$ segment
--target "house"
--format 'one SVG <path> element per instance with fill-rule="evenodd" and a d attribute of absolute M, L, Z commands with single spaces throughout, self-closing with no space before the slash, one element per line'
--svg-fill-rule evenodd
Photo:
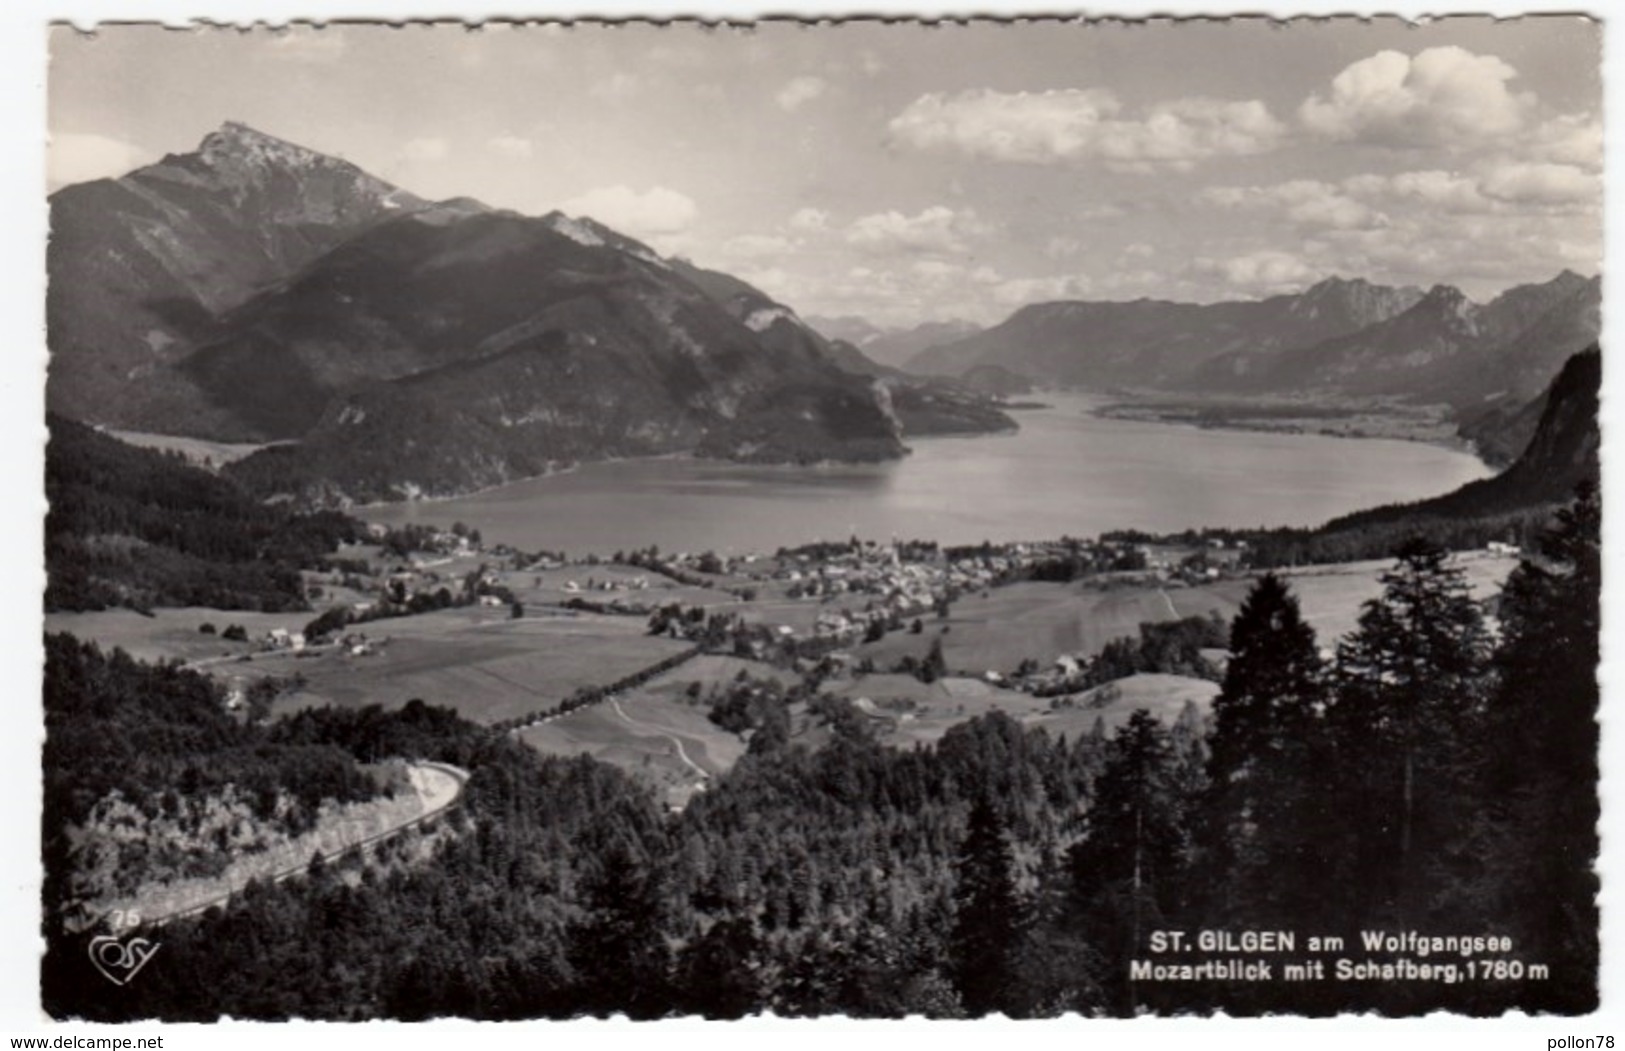
<path fill-rule="evenodd" d="M 268 632 L 265 641 L 266 648 L 276 650 L 286 649 L 301 650 L 305 648 L 307 640 L 303 632 L 291 632 L 287 629 L 277 628 Z"/>

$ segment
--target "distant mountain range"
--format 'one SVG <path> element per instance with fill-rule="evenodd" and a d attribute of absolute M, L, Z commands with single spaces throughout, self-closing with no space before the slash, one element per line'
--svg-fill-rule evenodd
<path fill-rule="evenodd" d="M 965 379 L 974 370 L 997 366 L 1040 383 L 1106 389 L 1145 389 L 1242 397 L 1391 398 L 1450 406 L 1468 434 L 1486 442 L 1504 463 L 1529 435 L 1532 420 L 1520 416 L 1521 433 L 1498 437 L 1497 421 L 1511 423 L 1521 408 L 1543 391 L 1568 357 L 1599 339 L 1601 282 L 1566 271 L 1547 283 L 1511 288 L 1487 304 L 1475 304 L 1453 287 L 1441 285 L 1428 291 L 1372 285 L 1362 280 L 1327 279 L 1300 293 L 1247 302 L 1225 302 L 1202 305 L 1144 299 L 1132 302 L 1056 302 L 1025 307 L 992 329 L 921 351 L 905 364 L 911 372 Z"/>
<path fill-rule="evenodd" d="M 1446 404 L 1489 459 L 1509 463 L 1534 432 L 1539 417 L 1530 407 L 1568 356 L 1598 339 L 1601 281 L 1565 272 L 1549 283 L 1515 288 L 1480 306 L 1447 285 L 1425 291 L 1337 279 L 1252 303 L 1064 302 L 1027 306 L 987 331 L 958 321 L 890 331 L 852 317 L 805 320 L 741 279 L 670 258 L 589 218 L 523 216 L 465 199 L 429 203 L 340 160 L 228 122 L 197 148 L 120 177 L 63 188 L 51 197 L 48 408 L 64 417 L 102 426 L 236 442 L 280 442 L 228 468 L 258 494 L 329 504 L 468 492 L 594 458 L 683 452 L 756 461 L 875 460 L 903 455 L 907 436 L 1013 429 L 996 401 L 1044 385 L 1214 393 L 1231 397 L 1397 398 Z"/>
<path fill-rule="evenodd" d="M 89 423 L 228 441 L 294 441 L 253 455 L 230 469 L 257 492 L 331 503 L 462 492 L 537 474 L 563 463 L 613 456 L 684 452 L 762 461 L 875 460 L 902 455 L 904 433 L 929 433 L 928 420 L 911 429 L 894 409 L 894 389 L 921 381 L 882 383 L 839 367 L 826 340 L 784 307 L 738 279 L 673 260 L 587 218 L 520 216 L 468 200 L 425 202 L 345 162 L 229 123 L 188 153 L 113 179 L 64 188 L 51 197 L 48 404 L 54 412 Z M 965 424 L 994 430 L 1012 423 L 1004 418 Z"/>
<path fill-rule="evenodd" d="M 1079 386 L 1131 386 L 1168 387 L 1189 379 L 1201 365 L 1229 352 L 1262 353 L 1317 343 L 1392 317 L 1414 304 L 1421 295 L 1418 290 L 1385 288 L 1358 281 L 1331 279 L 1300 293 L 1261 300 L 1195 304 L 1146 299 L 1129 302 L 1056 302 L 1024 306 L 1000 325 L 969 337 L 922 351 L 906 364 L 909 371 L 955 376 L 977 365 L 998 365 L 1041 382 Z"/>
<path fill-rule="evenodd" d="M 833 318 L 808 316 L 807 323 L 830 340 L 847 342 L 863 352 L 872 362 L 899 369 L 916 355 L 927 348 L 967 338 L 982 330 L 978 325 L 964 321 L 931 321 L 910 327 L 890 328 L 878 326 L 860 317 L 846 316 Z"/>

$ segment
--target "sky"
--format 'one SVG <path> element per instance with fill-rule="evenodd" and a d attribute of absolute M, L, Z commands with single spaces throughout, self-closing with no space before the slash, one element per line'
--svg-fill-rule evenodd
<path fill-rule="evenodd" d="M 426 198 L 468 196 L 525 213 L 589 215 L 671 254 L 739 275 L 808 316 L 859 316 L 889 327 L 956 318 L 992 324 L 1026 303 L 1059 299 L 1238 299 L 1292 291 L 1334 274 L 1389 284 L 1454 284 L 1482 302 L 1510 285 L 1548 280 L 1562 269 L 1598 273 L 1602 250 L 1601 31 L 1583 17 L 1515 19 L 1229 21 L 760 24 L 751 29 L 677 25 L 334 25 L 276 30 L 108 26 L 92 37 L 64 27 L 51 32 L 49 187 L 121 173 L 171 152 L 186 152 L 227 119 L 341 157 Z"/>

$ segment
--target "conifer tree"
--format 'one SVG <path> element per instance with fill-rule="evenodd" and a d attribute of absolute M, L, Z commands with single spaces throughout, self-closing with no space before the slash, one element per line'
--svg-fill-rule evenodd
<path fill-rule="evenodd" d="M 1539 542 L 1537 554 L 1524 560 L 1507 581 L 1500 609 L 1504 640 L 1495 660 L 1500 676 L 1490 712 L 1490 761 L 1483 798 L 1495 820 L 1485 870 L 1496 885 L 1482 906 L 1493 920 L 1513 924 L 1519 945 L 1542 958 L 1563 981 L 1543 984 L 1531 1006 L 1568 1012 L 1592 1011 L 1597 1004 L 1598 932 L 1597 889 L 1599 743 L 1597 670 L 1600 644 L 1601 507 L 1595 487 L 1587 484 Z"/>
<path fill-rule="evenodd" d="M 1015 886 L 1013 857 L 1002 820 L 985 798 L 975 805 L 956 860 L 955 917 L 949 945 L 951 975 L 966 1013 L 974 1017 L 997 1011 L 1009 1011 L 1014 997 L 1015 966 L 1025 925 L 1023 904 Z"/>
<path fill-rule="evenodd" d="M 1365 604 L 1357 630 L 1338 647 L 1336 702 L 1330 714 L 1338 752 L 1340 805 L 1351 819 L 1354 848 L 1352 886 L 1366 895 L 1366 904 L 1395 919 L 1409 919 L 1428 906 L 1433 878 L 1425 869 L 1450 862 L 1441 848 L 1471 812 L 1469 771 L 1482 746 L 1487 637 L 1480 608 L 1472 598 L 1460 567 L 1450 565 L 1448 552 L 1423 540 L 1412 540 L 1401 549 L 1396 567 L 1383 575 L 1384 594 Z"/>
<path fill-rule="evenodd" d="M 1179 768 L 1166 729 L 1147 711 L 1141 708 L 1114 736 L 1104 771 L 1098 779 L 1083 838 L 1071 851 L 1073 892 L 1084 927 L 1083 935 L 1100 955 L 1102 969 L 1095 977 L 1114 1011 L 1132 1014 L 1136 1000 L 1127 983 L 1128 961 L 1143 948 L 1148 930 L 1171 925 L 1184 906 L 1191 850 L 1188 823 L 1190 800 L 1182 789 Z"/>
<path fill-rule="evenodd" d="M 600 873 L 586 890 L 587 919 L 573 930 L 568 958 L 578 977 L 576 1005 L 581 1012 L 603 1016 L 621 1010 L 634 1019 L 658 1018 L 670 1010 L 671 953 L 664 936 L 663 910 L 657 871 L 638 863 L 623 845 L 610 848 Z"/>
<path fill-rule="evenodd" d="M 1322 897 L 1308 888 L 1314 854 L 1327 838 L 1325 814 L 1333 802 L 1317 782 L 1317 769 L 1324 761 L 1321 714 L 1324 697 L 1324 672 L 1312 628 L 1303 621 L 1297 600 L 1280 578 L 1268 573 L 1253 586 L 1232 624 L 1228 660 L 1221 690 L 1214 702 L 1203 841 L 1208 880 L 1220 919 L 1244 919 L 1263 925 L 1300 923 L 1310 918 L 1302 914 Z"/>

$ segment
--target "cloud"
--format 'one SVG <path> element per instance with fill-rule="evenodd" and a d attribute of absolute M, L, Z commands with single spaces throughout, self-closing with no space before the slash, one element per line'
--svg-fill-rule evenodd
<path fill-rule="evenodd" d="M 490 150 L 503 156 L 516 159 L 527 159 L 533 157 L 534 147 L 531 140 L 511 135 L 503 135 L 488 140 L 487 145 Z"/>
<path fill-rule="evenodd" d="M 1485 176 L 1482 186 L 1484 194 L 1495 199 L 1515 204 L 1560 205 L 1580 204 L 1600 201 L 1602 188 L 1598 177 L 1573 166 L 1548 163 L 1510 163 L 1493 169 Z"/>
<path fill-rule="evenodd" d="M 1388 221 L 1386 216 L 1347 195 L 1337 186 L 1316 180 L 1295 180 L 1268 186 L 1216 187 L 1201 191 L 1198 199 L 1221 208 L 1236 209 L 1255 209 L 1276 211 L 1300 226 L 1340 229 L 1370 228 L 1385 225 Z"/>
<path fill-rule="evenodd" d="M 950 94 L 932 93 L 919 97 L 888 123 L 891 142 L 916 149 L 950 151 L 1001 162 L 1043 164 L 1069 162 L 1099 162 L 1121 169 L 1142 170 L 1159 166 L 1186 167 L 1207 157 L 1260 154 L 1278 147 L 1287 130 L 1260 101 L 1226 101 L 1203 98 L 1187 98 L 1154 104 L 1138 117 L 1123 116 L 1121 103 L 1110 90 L 1095 88 L 1012 93 L 983 89 Z"/>
<path fill-rule="evenodd" d="M 692 225 L 698 210 L 694 201 L 682 193 L 658 185 L 640 193 L 622 185 L 594 189 L 564 202 L 560 207 L 569 214 L 589 216 L 617 230 L 637 236 L 667 235 L 684 232 Z"/>
<path fill-rule="evenodd" d="M 305 64 L 328 64 L 336 62 L 347 53 L 346 40 L 339 30 L 331 28 L 291 27 L 275 34 L 267 45 L 266 54 L 276 60 Z"/>
<path fill-rule="evenodd" d="M 789 225 L 792 229 L 803 232 L 819 232 L 828 228 L 830 213 L 824 210 L 811 207 L 803 207 L 795 212 L 789 219 Z"/>
<path fill-rule="evenodd" d="M 1221 257 L 1197 257 L 1190 266 L 1195 273 L 1217 277 L 1236 290 L 1254 294 L 1270 294 L 1300 290 L 1321 276 L 1318 271 L 1296 255 L 1285 251 L 1266 249 L 1243 254 Z"/>
<path fill-rule="evenodd" d="M 1536 131 L 1531 144 L 1531 154 L 1537 159 L 1574 166 L 1590 171 L 1600 171 L 1603 159 L 1603 130 L 1601 121 L 1589 114 L 1560 116 L 1549 120 Z"/>
<path fill-rule="evenodd" d="M 1571 165 L 1504 159 L 1484 161 L 1468 173 L 1431 169 L 1387 174 L 1359 174 L 1333 184 L 1312 180 L 1296 180 L 1267 186 L 1215 187 L 1200 192 L 1197 200 L 1224 209 L 1248 209 L 1274 213 L 1302 227 L 1343 231 L 1389 227 L 1403 216 L 1455 215 L 1583 213 L 1596 210 L 1601 204 L 1602 188 L 1599 176 Z"/>
<path fill-rule="evenodd" d="M 1490 210 L 1494 204 L 1483 196 L 1475 179 L 1458 173 L 1439 170 L 1421 170 L 1387 175 L 1358 175 L 1345 180 L 1343 185 L 1349 193 L 1366 198 L 1387 200 L 1391 205 L 1411 203 L 1458 213 L 1475 213 Z"/>
<path fill-rule="evenodd" d="M 959 212 L 946 206 L 936 205 L 925 209 L 915 216 L 907 216 L 894 210 L 868 215 L 855 220 L 845 233 L 845 240 L 853 246 L 879 254 L 900 252 L 926 254 L 957 254 L 966 251 L 964 236 L 986 232 L 987 228 L 970 210 Z"/>
<path fill-rule="evenodd" d="M 98 179 L 119 177 L 134 169 L 154 162 L 159 158 L 149 151 L 123 140 L 96 134 L 70 134 L 51 134 L 47 152 L 47 184 L 53 189 L 66 185 Z"/>
<path fill-rule="evenodd" d="M 1130 258 L 1148 258 L 1156 254 L 1156 247 L 1144 242 L 1135 242 L 1126 246 L 1123 251 L 1124 256 Z"/>
<path fill-rule="evenodd" d="M 828 83 L 820 77 L 808 75 L 796 77 L 787 82 L 774 96 L 779 107 L 787 112 L 792 112 L 804 105 L 822 96 L 828 88 Z"/>
<path fill-rule="evenodd" d="M 443 159 L 449 154 L 449 146 L 445 139 L 438 138 L 417 138 L 407 142 L 402 151 L 406 159 L 414 161 L 434 161 Z"/>
<path fill-rule="evenodd" d="M 1298 109 L 1299 120 L 1309 131 L 1333 140 L 1367 142 L 1386 146 L 1455 147 L 1491 142 L 1520 130 L 1534 106 L 1533 95 L 1509 91 L 1507 83 L 1517 77 L 1517 70 L 1497 56 L 1479 55 L 1456 46 L 1429 48 L 1412 57 L 1397 51 L 1383 51 L 1348 66 L 1334 78 L 1328 95 L 1312 94 Z"/>

